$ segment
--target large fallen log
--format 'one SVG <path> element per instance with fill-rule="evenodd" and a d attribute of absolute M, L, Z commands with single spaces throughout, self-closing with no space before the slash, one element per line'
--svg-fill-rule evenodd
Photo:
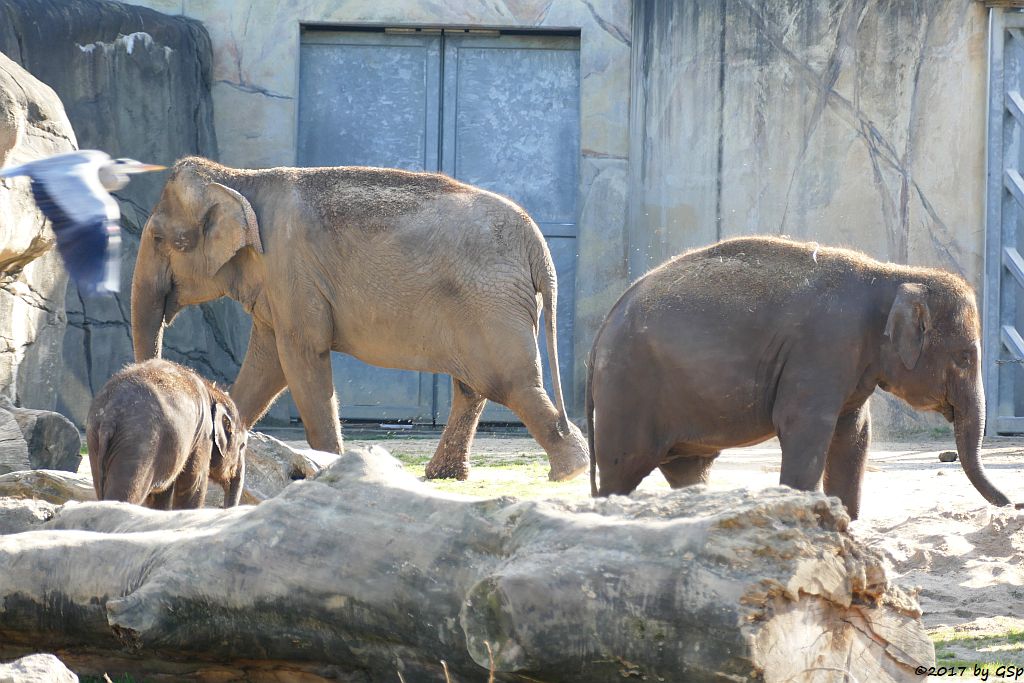
<path fill-rule="evenodd" d="M 913 598 L 887 582 L 880 558 L 847 535 L 848 516 L 837 500 L 783 488 L 714 494 L 698 486 L 668 493 L 575 502 L 475 500 L 435 492 L 405 473 L 383 449 L 349 451 L 314 481 L 300 481 L 256 507 L 162 513 L 117 503 L 68 504 L 33 531 L 0 538 L 0 658 L 36 649 L 54 653 L 80 673 L 125 672 L 151 680 L 271 680 L 444 681 L 443 659 L 454 681 L 482 681 L 493 666 L 498 681 L 798 681 L 843 680 L 838 671 L 851 671 L 859 681 L 916 681 L 915 666 L 933 664 L 934 653 Z"/>

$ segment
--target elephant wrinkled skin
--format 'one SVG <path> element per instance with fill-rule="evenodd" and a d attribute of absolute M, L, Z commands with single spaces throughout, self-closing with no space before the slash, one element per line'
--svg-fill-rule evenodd
<path fill-rule="evenodd" d="M 806 491 L 823 485 L 826 493 L 838 496 L 856 519 L 870 436 L 868 399 L 877 385 L 919 409 L 940 412 L 953 424 L 960 461 L 973 486 L 994 506 L 1010 502 L 987 478 L 978 455 L 986 414 L 981 374 L 979 317 L 972 288 L 960 278 L 944 271 L 880 263 L 858 252 L 765 237 L 731 239 L 678 256 L 640 278 L 616 303 L 599 330 L 590 357 L 586 408 L 590 430 L 592 492 L 596 495 L 629 494 L 652 469 L 659 468 L 673 488 L 704 482 L 720 449 L 756 443 L 777 435 L 782 449 L 781 483 Z"/>
<path fill-rule="evenodd" d="M 252 315 L 253 327 L 245 359 L 231 392 L 246 428 L 257 420 L 286 386 L 295 400 L 313 449 L 341 452 L 340 425 L 331 372 L 330 351 L 339 351 L 378 366 L 452 375 L 452 411 L 426 476 L 466 478 L 469 449 L 486 399 L 502 403 L 515 412 L 549 455 L 551 479 L 573 478 L 587 467 L 587 446 L 578 428 L 567 420 L 561 392 L 555 330 L 556 277 L 552 259 L 539 228 L 522 209 L 509 200 L 441 175 L 359 167 L 235 170 L 196 157 L 178 161 L 142 236 L 132 287 L 132 327 L 136 361 L 160 356 L 162 330 L 183 307 L 229 295 Z M 557 410 L 543 388 L 537 341 L 538 319 L 543 308 Z"/>
<path fill-rule="evenodd" d="M 198 508 L 204 504 L 209 478 L 220 483 L 225 493 L 224 507 L 236 506 L 240 503 L 244 481 L 247 434 L 241 423 L 234 403 L 226 393 L 188 369 L 166 360 L 155 359 L 127 367 L 113 376 L 96 396 L 89 411 L 86 434 L 91 468 L 97 499 L 123 501 L 158 509 Z"/>

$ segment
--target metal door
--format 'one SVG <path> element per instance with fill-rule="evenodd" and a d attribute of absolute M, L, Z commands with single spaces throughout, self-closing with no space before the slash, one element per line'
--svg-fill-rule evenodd
<path fill-rule="evenodd" d="M 393 35 L 380 33 L 306 31 L 301 44 L 298 143 L 298 164 L 304 166 L 364 165 L 433 171 L 439 170 L 438 145 L 441 35 Z M 377 368 L 344 354 L 332 353 L 332 372 L 342 418 L 349 419 L 432 421 L 434 416 L 434 378 L 433 374 Z"/>
<path fill-rule="evenodd" d="M 564 397 L 572 397 L 572 346 L 576 252 L 576 232 L 579 143 L 579 64 L 578 37 L 514 35 L 486 36 L 446 33 L 444 49 L 444 84 L 442 170 L 455 178 L 509 197 L 525 208 L 544 233 L 555 263 L 559 284 L 557 308 L 558 353 Z M 489 422 L 518 422 L 518 418 L 505 407 L 490 401 L 481 418 Z M 547 391 L 553 397 L 542 319 L 539 342 Z M 438 418 L 446 420 L 450 396 L 450 381 L 439 388 Z"/>
<path fill-rule="evenodd" d="M 446 30 L 442 33 L 413 35 L 378 32 L 305 32 L 300 66 L 299 157 L 300 165 L 367 165 L 441 171 L 458 179 L 502 194 L 521 204 L 542 227 L 555 261 L 559 284 L 558 315 L 559 355 L 564 395 L 572 396 L 572 343 L 575 273 L 576 201 L 579 149 L 579 73 L 578 38 Z M 343 417 L 445 422 L 450 404 L 449 377 L 379 369 L 335 353 L 334 375 Z M 503 407 L 490 404 L 482 418 L 487 421 L 514 422 L 519 418 Z M 546 384 L 551 394 L 546 345 L 540 340 Z"/>
<path fill-rule="evenodd" d="M 1024 15 L 1019 10 L 990 9 L 989 93 L 987 195 L 984 306 L 984 350 L 983 361 L 987 408 L 986 434 L 1024 433 L 1024 339 L 1019 331 L 1024 330 L 1024 224 L 1024 146 L 1021 141 L 1024 129 Z"/>

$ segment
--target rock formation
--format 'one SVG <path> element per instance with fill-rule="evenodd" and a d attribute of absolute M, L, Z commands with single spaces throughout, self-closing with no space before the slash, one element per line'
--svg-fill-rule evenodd
<path fill-rule="evenodd" d="M 25 178 L 0 179 L 0 394 L 32 407 L 53 409 L 61 376 L 61 352 L 66 323 L 64 308 L 66 275 L 53 248 L 54 238 L 43 216 L 37 209 Z M 59 99 L 52 90 L 0 53 L 0 166 L 17 164 L 39 157 L 76 149 L 75 137 Z"/>
<path fill-rule="evenodd" d="M 106 0 L 0 0 L 0 50 L 52 87 L 61 98 L 77 134 L 79 146 L 154 163 L 172 164 L 179 157 L 194 154 L 217 158 L 211 96 L 211 44 L 205 28 L 197 21 Z M 73 284 L 68 287 L 67 308 L 68 328 L 63 347 L 65 366 L 57 409 L 83 427 L 92 396 L 114 372 L 133 359 L 130 337 L 129 293 L 139 234 L 167 176 L 159 173 L 135 177 L 128 187 L 117 193 L 122 213 L 123 240 L 122 293 L 115 297 L 82 299 Z M 205 376 L 228 385 L 233 381 L 247 345 L 250 321 L 237 305 L 226 300 L 185 310 L 165 336 L 165 356 L 198 370 Z M 23 401 L 27 407 L 48 407 Z"/>
<path fill-rule="evenodd" d="M 713 493 L 701 488 L 579 502 L 480 500 L 436 492 L 404 472 L 396 461 L 377 449 L 349 451 L 313 481 L 297 482 L 260 506 L 162 513 L 124 504 L 86 503 L 61 507 L 49 522 L 38 508 L 20 519 L 34 530 L 0 540 L 0 657 L 27 644 L 54 652 L 78 671 L 144 674 L 147 680 L 236 680 L 444 681 L 446 665 L 453 681 L 481 681 L 492 668 L 498 681 L 620 681 L 801 680 L 818 669 L 847 670 L 863 681 L 916 681 L 915 667 L 934 663 L 934 650 L 921 625 L 916 601 L 888 582 L 880 559 L 845 532 L 849 518 L 837 500 L 784 488 Z"/>

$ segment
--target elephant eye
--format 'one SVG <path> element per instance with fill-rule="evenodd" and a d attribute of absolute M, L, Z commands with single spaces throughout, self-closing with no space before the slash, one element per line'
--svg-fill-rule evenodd
<path fill-rule="evenodd" d="M 955 361 L 958 366 L 963 367 L 967 367 L 971 365 L 974 359 L 974 350 L 966 350 L 960 352 L 957 356 Z"/>

